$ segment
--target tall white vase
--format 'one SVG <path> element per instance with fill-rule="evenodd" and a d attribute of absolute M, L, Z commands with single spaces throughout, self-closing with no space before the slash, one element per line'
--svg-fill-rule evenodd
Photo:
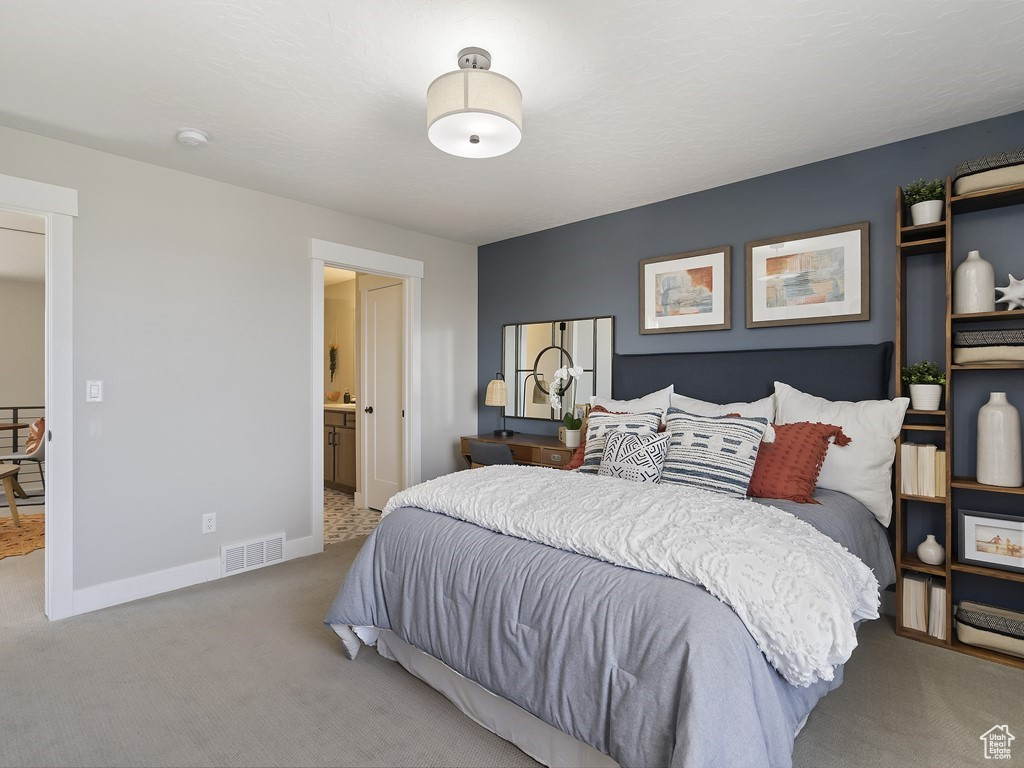
<path fill-rule="evenodd" d="M 1018 410 L 1008 402 L 1005 392 L 991 392 L 989 401 L 978 412 L 977 464 L 977 481 L 983 484 L 1007 487 L 1018 487 L 1022 485 L 1022 464 L 1020 419 Z"/>
<path fill-rule="evenodd" d="M 993 266 L 982 258 L 979 250 L 973 250 L 968 253 L 967 257 L 955 270 L 953 284 L 954 293 L 953 300 L 953 312 L 957 314 L 964 313 L 990 312 L 995 310 L 995 282 Z"/>

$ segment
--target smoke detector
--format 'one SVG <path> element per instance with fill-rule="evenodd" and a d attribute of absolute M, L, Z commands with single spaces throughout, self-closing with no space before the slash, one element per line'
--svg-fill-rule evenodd
<path fill-rule="evenodd" d="M 201 130 L 186 128 L 180 130 L 177 134 L 177 139 L 180 144 L 187 147 L 195 147 L 205 145 L 209 139 L 207 133 Z"/>

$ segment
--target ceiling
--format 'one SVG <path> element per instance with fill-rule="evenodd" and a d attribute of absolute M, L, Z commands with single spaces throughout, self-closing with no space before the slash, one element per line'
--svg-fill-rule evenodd
<path fill-rule="evenodd" d="M 847 3 L 795 0 L 437 0 L 430 2 L 404 0 L 2 0 L 0 21 L 0 123 L 150 162 L 473 244 L 491 242 L 1022 109 L 1024 105 L 1024 4 L 1016 0 L 901 2 L 870 0 Z M 493 70 L 513 78 L 523 91 L 524 139 L 513 153 L 487 161 L 445 156 L 426 139 L 425 92 L 433 78 L 456 67 L 457 52 L 465 46 L 483 46 L 493 55 Z M 188 151 L 173 140 L 178 128 L 200 127 L 211 135 L 210 145 Z"/>
<path fill-rule="evenodd" d="M 40 216 L 0 209 L 0 280 L 6 280 L 28 282 L 43 282 L 45 278 L 45 219 Z"/>

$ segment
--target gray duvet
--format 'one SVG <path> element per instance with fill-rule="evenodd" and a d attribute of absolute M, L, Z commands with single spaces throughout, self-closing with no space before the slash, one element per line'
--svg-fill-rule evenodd
<path fill-rule="evenodd" d="M 621 567 L 508 536 L 416 508 L 402 508 L 385 517 L 359 553 L 326 618 L 326 623 L 388 628 L 409 643 L 564 732 L 612 756 L 621 766 L 723 767 L 790 766 L 795 731 L 819 699 L 842 682 L 842 670 L 837 668 L 835 679 L 800 689 L 789 684 L 770 666 L 733 610 L 698 586 Z M 885 534 L 866 507 L 841 493 L 818 490 L 819 506 L 765 500 L 794 514 L 841 543 L 871 567 L 883 587 L 895 581 L 892 559 Z"/>

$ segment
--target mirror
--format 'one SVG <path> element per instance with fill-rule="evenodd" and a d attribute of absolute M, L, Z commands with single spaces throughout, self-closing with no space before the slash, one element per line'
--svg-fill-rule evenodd
<path fill-rule="evenodd" d="M 503 373 L 509 390 L 506 411 L 507 417 L 561 420 L 565 408 L 589 403 L 592 395 L 611 398 L 611 373 L 614 332 L 614 318 L 604 317 L 503 325 Z M 567 382 L 555 380 L 558 369 L 578 366 L 583 370 L 580 376 Z M 553 407 L 550 397 L 553 388 L 556 393 L 563 393 L 558 407 Z"/>

